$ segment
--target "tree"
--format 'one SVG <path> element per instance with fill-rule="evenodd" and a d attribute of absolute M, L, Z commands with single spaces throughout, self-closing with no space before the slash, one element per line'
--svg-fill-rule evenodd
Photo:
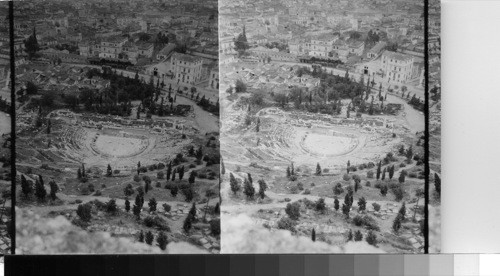
<path fill-rule="evenodd" d="M 47 194 L 47 192 L 43 183 L 43 179 L 41 175 L 39 175 L 39 179 L 36 180 L 35 185 L 35 194 L 38 200 L 40 201 L 44 201 Z"/>
<path fill-rule="evenodd" d="M 189 176 L 188 181 L 190 184 L 194 184 L 195 182 L 195 172 L 193 171 L 191 171 Z"/>
<path fill-rule="evenodd" d="M 382 176 L 381 179 L 382 181 L 385 180 L 386 171 L 387 171 L 386 167 L 385 166 L 382 172 Z"/>
<path fill-rule="evenodd" d="M 221 156 L 220 162 L 221 170 L 221 174 L 224 175 L 225 175 L 225 168 L 224 163 L 222 158 Z"/>
<path fill-rule="evenodd" d="M 153 212 L 157 210 L 157 202 L 155 198 L 154 197 L 150 199 L 148 203 L 150 213 L 151 212 Z"/>
<path fill-rule="evenodd" d="M 349 229 L 347 240 L 348 241 L 352 241 L 353 239 L 353 234 L 352 229 Z"/>
<path fill-rule="evenodd" d="M 334 208 L 337 212 L 338 211 L 340 207 L 339 204 L 339 200 L 336 198 L 335 197 L 334 204 Z"/>
<path fill-rule="evenodd" d="M 402 219 L 401 214 L 398 213 L 398 214 L 394 220 L 392 226 L 393 231 L 397 234 L 398 234 L 401 227 L 401 225 Z"/>
<path fill-rule="evenodd" d="M 319 198 L 316 203 L 315 206 L 317 211 L 321 212 L 322 214 L 326 209 L 325 199 L 323 198 Z"/>
<path fill-rule="evenodd" d="M 126 197 L 131 196 L 133 193 L 134 195 L 134 190 L 132 184 L 129 183 L 124 189 L 124 193 Z"/>
<path fill-rule="evenodd" d="M 365 198 L 364 197 L 360 197 L 358 201 L 359 211 L 363 211 L 366 210 L 366 206 L 367 202 Z"/>
<path fill-rule="evenodd" d="M 130 202 L 127 198 L 125 201 L 125 211 L 128 213 L 130 210 Z"/>
<path fill-rule="evenodd" d="M 38 94 L 38 88 L 33 82 L 29 81 L 26 84 L 26 94 L 29 95 L 33 95 Z"/>
<path fill-rule="evenodd" d="M 144 240 L 145 238 L 143 230 L 142 230 L 139 232 L 138 241 L 144 243 Z"/>
<path fill-rule="evenodd" d="M 407 150 L 405 156 L 406 154 L 407 162 L 410 163 L 411 163 L 411 160 L 413 156 L 413 152 L 411 144 L 410 146 Z"/>
<path fill-rule="evenodd" d="M 317 241 L 316 240 L 316 233 L 314 227 L 312 230 L 312 237 L 311 237 L 313 242 Z"/>
<path fill-rule="evenodd" d="M 30 59 L 36 56 L 37 53 L 40 49 L 36 36 L 36 30 L 37 29 L 33 28 L 33 33 L 28 38 L 25 42 L 25 49 L 24 49 L 28 55 Z"/>
<path fill-rule="evenodd" d="M 404 201 L 398 212 L 399 215 L 401 215 L 401 219 L 404 221 L 406 217 L 406 208 L 405 203 Z"/>
<path fill-rule="evenodd" d="M 381 171 L 381 161 L 379 161 L 377 169 L 377 172 L 376 177 L 378 181 L 380 179 Z"/>
<path fill-rule="evenodd" d="M 179 180 L 182 180 L 183 178 L 184 173 L 185 169 L 184 166 L 179 166 L 181 167 L 177 169 L 179 176 Z"/>
<path fill-rule="evenodd" d="M 31 183 L 27 181 L 27 180 L 24 175 L 21 175 L 21 185 L 22 193 L 23 193 L 25 198 L 29 198 L 29 196 L 33 191 L 33 189 Z"/>
<path fill-rule="evenodd" d="M 246 50 L 250 48 L 248 43 L 246 35 L 245 26 L 243 28 L 243 32 L 240 34 L 238 36 L 234 41 L 235 49 L 239 54 L 240 56 L 245 54 Z"/>
<path fill-rule="evenodd" d="M 436 172 L 434 175 L 434 183 L 435 189 L 438 195 L 440 196 L 441 194 L 441 181 L 439 176 Z"/>
<path fill-rule="evenodd" d="M 294 220 L 298 220 L 300 216 L 300 206 L 298 202 L 293 202 L 295 203 L 288 203 L 285 210 L 286 214 L 288 215 L 290 219 Z"/>
<path fill-rule="evenodd" d="M 157 240 L 157 244 L 161 250 L 165 250 L 168 243 L 168 238 L 166 234 L 162 231 L 158 234 Z"/>
<path fill-rule="evenodd" d="M 240 184 L 238 183 L 236 179 L 232 173 L 230 173 L 230 183 L 231 191 L 236 195 L 237 193 L 241 188 Z"/>
<path fill-rule="evenodd" d="M 386 196 L 388 191 L 388 189 L 387 185 L 384 185 L 380 186 L 380 192 L 382 196 Z"/>
<path fill-rule="evenodd" d="M 361 241 L 363 240 L 363 236 L 360 230 L 357 230 L 354 234 L 354 241 Z"/>
<path fill-rule="evenodd" d="M 86 204 L 82 204 L 78 205 L 77 210 L 77 214 L 80 218 L 81 220 L 85 222 L 89 222 L 91 218 L 91 205 L 87 203 Z"/>
<path fill-rule="evenodd" d="M 141 208 L 139 205 L 134 204 L 132 210 L 133 210 L 133 214 L 137 217 L 138 220 L 140 218 Z"/>
<path fill-rule="evenodd" d="M 59 190 L 58 186 L 54 180 L 53 180 L 49 182 L 50 190 L 50 196 L 53 201 L 57 199 L 57 198 L 56 194 Z"/>
<path fill-rule="evenodd" d="M 178 188 L 175 184 L 170 190 L 172 196 L 175 197 L 177 196 L 178 192 Z"/>
<path fill-rule="evenodd" d="M 112 214 L 116 214 L 116 213 L 118 210 L 117 204 L 115 199 L 110 199 L 107 203 L 106 201 L 105 209 L 106 207 L 106 212 Z"/>
<path fill-rule="evenodd" d="M 242 80 L 238 79 L 235 84 L 235 92 L 238 93 L 242 93 L 247 91 L 247 87 L 245 83 Z"/>
<path fill-rule="evenodd" d="M 244 193 L 247 197 L 247 199 L 253 199 L 255 193 L 255 189 L 248 179 L 245 178 L 244 181 Z"/>
<path fill-rule="evenodd" d="M 286 174 L 288 178 L 291 176 L 291 173 L 289 165 L 286 170 Z"/>
<path fill-rule="evenodd" d="M 259 189 L 258 193 L 262 200 L 263 199 L 265 198 L 265 192 L 267 188 L 267 185 L 265 181 L 261 179 L 259 181 L 258 179 Z"/>
<path fill-rule="evenodd" d="M 154 236 L 152 232 L 151 231 L 147 231 L 149 232 L 146 232 L 145 239 L 146 244 L 151 245 L 152 245 L 154 238 Z"/>
<path fill-rule="evenodd" d="M 316 175 L 321 175 L 321 173 L 322 171 L 319 163 L 317 163 L 316 170 Z"/>
<path fill-rule="evenodd" d="M 389 173 L 389 179 L 392 179 L 395 171 L 395 168 L 393 164 L 391 167 L 390 166 L 388 171 Z"/>
<path fill-rule="evenodd" d="M 350 210 L 350 206 L 345 204 L 344 202 L 342 206 L 342 211 L 343 213 L 346 217 L 347 220 L 349 217 Z"/>
<path fill-rule="evenodd" d="M 183 230 L 188 234 L 192 227 L 192 221 L 194 218 L 189 214 L 184 221 L 183 226 Z"/>
<path fill-rule="evenodd" d="M 404 183 L 405 181 L 406 171 L 404 170 L 403 169 L 400 173 L 400 175 L 398 179 L 399 183 Z"/>
<path fill-rule="evenodd" d="M 378 243 L 376 234 L 371 230 L 370 230 L 367 235 L 365 239 L 367 243 L 373 246 L 376 246 L 377 244 Z"/>
<path fill-rule="evenodd" d="M 196 206 L 196 205 L 193 201 L 192 208 L 191 206 L 189 213 L 187 214 L 191 216 L 193 220 L 196 218 L 197 213 Z"/>
<path fill-rule="evenodd" d="M 172 173 L 172 165 L 170 161 L 167 167 L 167 178 L 165 179 L 170 180 L 170 177 Z"/>
<path fill-rule="evenodd" d="M 106 176 L 110 177 L 111 175 L 112 177 L 112 169 L 109 163 L 107 167 L 107 172 Z"/>

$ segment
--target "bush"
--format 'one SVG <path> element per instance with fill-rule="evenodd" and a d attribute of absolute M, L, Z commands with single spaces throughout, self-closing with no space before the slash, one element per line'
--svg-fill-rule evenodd
<path fill-rule="evenodd" d="M 371 187 L 371 182 L 370 181 L 366 181 L 365 186 L 367 187 Z"/>
<path fill-rule="evenodd" d="M 298 182 L 297 184 L 297 188 L 302 191 L 303 189 L 304 191 L 303 184 L 302 182 Z"/>
<path fill-rule="evenodd" d="M 293 194 L 297 194 L 299 190 L 297 186 L 292 186 L 290 189 L 291 193 Z"/>
<path fill-rule="evenodd" d="M 157 178 L 160 179 L 164 179 L 164 175 L 165 176 L 163 171 L 159 171 L 157 174 Z"/>
<path fill-rule="evenodd" d="M 373 204 L 372 202 L 372 205 L 375 211 L 378 211 L 376 212 L 380 211 L 381 206 L 380 205 L 380 204 L 374 202 Z"/>
<path fill-rule="evenodd" d="M 417 178 L 417 173 L 413 172 L 412 172 L 408 174 L 408 177 L 411 178 Z"/>
<path fill-rule="evenodd" d="M 156 182 L 155 186 L 158 188 L 161 188 L 161 183 L 160 182 Z"/>
<path fill-rule="evenodd" d="M 144 225 L 148 227 L 154 227 L 162 231 L 170 231 L 170 229 L 165 220 L 157 215 L 153 216 L 147 216 L 143 221 Z"/>
<path fill-rule="evenodd" d="M 286 214 L 293 220 L 298 220 L 300 216 L 300 206 L 298 202 L 293 202 L 295 203 L 288 203 L 285 210 Z"/>
<path fill-rule="evenodd" d="M 96 196 L 101 196 L 102 194 L 103 193 L 99 190 L 98 190 L 93 194 Z"/>
<path fill-rule="evenodd" d="M 357 226 L 362 226 L 369 230 L 378 231 L 380 231 L 380 227 L 378 225 L 377 221 L 372 217 L 368 215 L 365 215 L 363 216 L 358 215 L 353 218 L 353 223 Z"/>
<path fill-rule="evenodd" d="M 345 181 L 349 181 L 351 179 L 350 175 L 346 173 L 346 174 L 343 175 L 343 180 Z"/>
<path fill-rule="evenodd" d="M 402 163 L 398 166 L 401 168 L 406 167 L 406 164 L 404 163 Z"/>
<path fill-rule="evenodd" d="M 403 199 L 404 195 L 404 189 L 400 186 L 402 185 L 398 185 L 398 186 L 392 189 L 391 190 L 395 197 L 395 200 L 399 202 L 400 201 Z"/>
<path fill-rule="evenodd" d="M 117 169 L 116 168 L 113 172 L 113 174 L 119 174 L 121 171 Z"/>
<path fill-rule="evenodd" d="M 367 168 L 370 169 L 375 167 L 375 164 L 372 162 L 370 162 L 367 164 Z"/>
<path fill-rule="evenodd" d="M 297 180 L 297 176 L 295 175 L 291 175 L 289 178 L 290 181 L 296 181 Z"/>
<path fill-rule="evenodd" d="M 343 190 L 341 183 L 337 183 L 335 187 L 333 188 L 333 192 L 335 195 L 339 195 L 343 193 L 344 192 L 344 188 Z"/>
<path fill-rule="evenodd" d="M 77 215 L 79 216 L 81 220 L 85 222 L 89 222 L 91 218 L 91 210 L 92 208 L 90 204 L 86 203 L 87 204 L 82 204 L 78 205 L 77 211 Z"/>
<path fill-rule="evenodd" d="M 357 170 L 357 167 L 355 166 L 351 166 L 349 169 L 349 171 L 354 172 L 358 171 Z"/>
<path fill-rule="evenodd" d="M 306 195 L 307 195 L 311 193 L 312 192 L 308 189 L 304 189 L 306 190 L 302 193 Z"/>
<path fill-rule="evenodd" d="M 140 182 L 141 180 L 140 176 L 136 174 L 135 176 L 134 174 L 133 180 L 136 182 Z"/>
<path fill-rule="evenodd" d="M 168 204 L 165 203 L 161 206 L 163 206 L 165 212 L 170 212 L 171 208 L 172 207 Z"/>
<path fill-rule="evenodd" d="M 372 179 L 374 176 L 374 172 L 371 170 L 370 169 L 367 173 L 367 178 L 368 178 Z"/>
<path fill-rule="evenodd" d="M 296 222 L 291 219 L 287 217 L 283 217 L 278 221 L 277 226 L 278 230 L 279 229 L 291 231 L 292 233 L 295 232 L 295 228 Z"/>
<path fill-rule="evenodd" d="M 329 169 L 328 168 L 324 168 L 323 171 L 323 173 L 328 173 L 329 171 Z"/>

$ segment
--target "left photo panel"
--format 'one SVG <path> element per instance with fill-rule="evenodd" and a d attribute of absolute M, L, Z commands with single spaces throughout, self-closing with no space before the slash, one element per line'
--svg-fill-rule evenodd
<path fill-rule="evenodd" d="M 0 2 L 0 96 L 0 255 L 10 254 L 11 250 L 11 237 L 13 233 L 12 216 L 11 186 L 12 180 L 11 144 L 12 140 L 11 132 L 11 83 L 10 33 L 9 2 Z"/>
<path fill-rule="evenodd" d="M 15 102 L 16 108 L 16 254 L 121 254 L 189 254 L 220 253 L 219 173 L 220 167 L 218 80 L 218 1 L 181 2 L 177 1 L 51 1 L 17 1 L 14 5 L 16 64 Z M 6 156 L 9 133 L 3 131 L 9 120 L 7 114 L 1 113 L 2 135 L 2 156 Z M 8 174 L 2 172 L 3 182 L 8 186 Z M 2 100 L 9 94 L 5 91 L 2 84 Z"/>

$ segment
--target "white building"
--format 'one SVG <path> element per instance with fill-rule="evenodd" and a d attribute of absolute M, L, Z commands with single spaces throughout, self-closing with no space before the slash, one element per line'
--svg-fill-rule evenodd
<path fill-rule="evenodd" d="M 178 53 L 173 53 L 171 59 L 171 64 L 173 69 L 174 77 L 178 84 L 187 84 L 194 85 L 195 83 L 200 81 L 202 73 L 202 68 L 203 62 L 201 58 L 189 55 Z"/>
<path fill-rule="evenodd" d="M 408 82 L 412 79 L 413 69 L 414 57 L 405 54 L 394 52 L 389 51 L 385 51 L 382 55 L 381 62 L 381 67 L 384 74 L 384 78 L 387 82 L 402 83 Z"/>

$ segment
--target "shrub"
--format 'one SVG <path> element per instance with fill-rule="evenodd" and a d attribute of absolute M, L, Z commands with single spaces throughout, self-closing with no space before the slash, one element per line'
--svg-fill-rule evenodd
<path fill-rule="evenodd" d="M 99 190 L 98 190 L 93 194 L 96 196 L 101 196 L 102 194 L 103 193 Z"/>
<path fill-rule="evenodd" d="M 74 201 L 78 204 L 82 203 L 82 200 L 78 199 L 77 199 Z"/>
<path fill-rule="evenodd" d="M 291 193 L 293 194 L 297 194 L 299 190 L 297 186 L 292 186 L 290 189 Z"/>
<path fill-rule="evenodd" d="M 408 177 L 411 178 L 416 178 L 417 177 L 417 173 L 413 172 L 412 172 L 408 174 Z"/>
<path fill-rule="evenodd" d="M 155 186 L 158 188 L 162 187 L 161 186 L 161 183 L 160 182 L 156 182 Z"/>
<path fill-rule="evenodd" d="M 349 181 L 351 179 L 350 175 L 346 173 L 346 174 L 343 175 L 343 180 L 345 181 Z"/>
<path fill-rule="evenodd" d="M 283 217 L 278 221 L 277 226 L 277 228 L 280 229 L 291 231 L 292 233 L 295 232 L 295 228 L 296 222 L 291 219 L 287 217 Z"/>
<path fill-rule="evenodd" d="M 304 189 L 306 190 L 302 193 L 306 195 L 307 195 L 311 193 L 312 192 L 308 189 Z"/>
<path fill-rule="evenodd" d="M 148 227 L 154 227 L 162 231 L 170 231 L 170 229 L 165 220 L 157 215 L 153 216 L 147 216 L 143 221 L 144 225 Z"/>
<path fill-rule="evenodd" d="M 376 212 L 380 211 L 381 206 L 380 205 L 380 204 L 374 202 L 373 204 L 372 202 L 372 205 L 375 211 L 378 211 Z"/>
<path fill-rule="evenodd" d="M 344 189 L 343 189 L 341 184 L 339 183 L 337 183 L 333 189 L 333 193 L 336 195 L 339 195 L 343 193 L 344 191 Z"/>
<path fill-rule="evenodd" d="M 372 162 L 370 162 L 367 164 L 367 168 L 370 169 L 375 167 L 375 164 Z"/>
<path fill-rule="evenodd" d="M 110 199 L 106 204 L 106 212 L 108 213 L 115 214 L 118 210 L 117 204 L 115 199 Z"/>
<path fill-rule="evenodd" d="M 402 163 L 398 166 L 401 168 L 406 167 L 406 164 L 404 163 Z"/>
<path fill-rule="evenodd" d="M 85 222 L 89 222 L 91 218 L 91 210 L 92 208 L 90 204 L 86 203 L 87 204 L 82 204 L 78 205 L 77 210 L 77 214 L 80 218 L 81 220 Z"/>
<path fill-rule="evenodd" d="M 298 182 L 297 184 L 297 188 L 300 190 L 304 190 L 303 185 L 303 183 L 302 182 Z"/>
<path fill-rule="evenodd" d="M 323 173 L 328 173 L 329 171 L 329 169 L 328 168 L 324 168 L 323 171 Z"/>
<path fill-rule="evenodd" d="M 136 174 L 135 176 L 134 174 L 133 180 L 136 182 L 140 182 L 141 180 L 140 176 Z"/>
<path fill-rule="evenodd" d="M 370 169 L 367 173 L 367 178 L 368 178 L 372 179 L 374 176 L 374 172 L 371 170 Z"/>
<path fill-rule="evenodd" d="M 163 171 L 159 171 L 157 174 L 157 178 L 160 179 L 164 179 L 164 172 Z"/>
<path fill-rule="evenodd" d="M 398 186 L 392 189 L 391 190 L 395 197 L 395 200 L 399 202 L 400 201 L 403 199 L 404 195 L 404 190 L 399 184 Z"/>
<path fill-rule="evenodd" d="M 297 180 L 297 176 L 296 175 L 292 175 L 289 177 L 290 181 L 296 181 Z"/>
<path fill-rule="evenodd" d="M 376 246 L 378 242 L 377 240 L 377 236 L 375 235 L 373 231 L 369 231 L 367 235 L 365 240 L 366 240 L 367 243 L 373 246 Z"/>
<path fill-rule="evenodd" d="M 295 203 L 288 203 L 285 210 L 286 214 L 293 220 L 298 220 L 300 216 L 300 206 L 298 202 L 293 202 Z"/>
<path fill-rule="evenodd" d="M 113 172 L 113 174 L 119 174 L 121 171 L 117 169 L 116 168 Z"/>
<path fill-rule="evenodd" d="M 361 227 L 365 227 L 366 229 L 376 231 L 380 231 L 380 228 L 376 220 L 370 216 L 366 215 L 362 216 L 358 215 L 353 218 L 353 223 L 357 226 Z"/>
<path fill-rule="evenodd" d="M 172 207 L 168 204 L 165 203 L 161 206 L 163 206 L 165 212 L 170 212 L 171 208 Z"/>
<path fill-rule="evenodd" d="M 356 166 L 352 166 L 348 169 L 352 172 L 356 172 L 357 171 L 357 167 Z"/>
<path fill-rule="evenodd" d="M 370 181 L 366 181 L 365 186 L 367 187 L 371 187 L 371 182 Z"/>

